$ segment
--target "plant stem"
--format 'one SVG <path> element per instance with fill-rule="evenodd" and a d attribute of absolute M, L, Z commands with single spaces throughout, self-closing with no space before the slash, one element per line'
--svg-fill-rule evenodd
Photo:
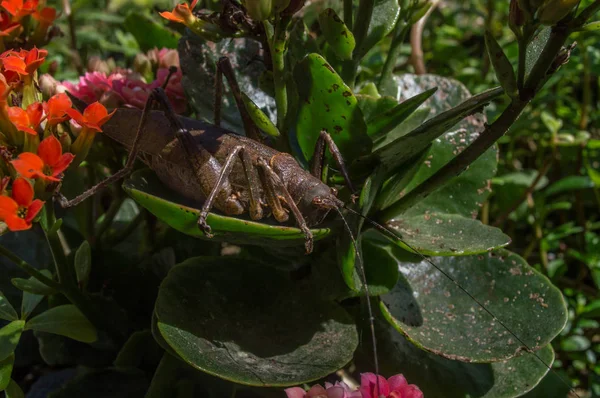
<path fill-rule="evenodd" d="M 103 235 L 108 229 L 112 223 L 115 217 L 122 205 L 125 198 L 120 194 L 119 197 L 115 198 L 112 202 L 107 211 L 105 212 L 103 221 L 98 227 L 94 236 L 95 241 L 99 241 Z M 96 242 L 89 242 L 94 243 Z"/>
<path fill-rule="evenodd" d="M 351 0 L 344 0 L 344 22 L 346 26 L 349 30 L 352 30 L 353 26 L 353 1 Z"/>
<path fill-rule="evenodd" d="M 571 25 L 574 28 L 580 27 L 586 23 L 594 14 L 600 10 L 600 0 L 596 0 L 580 13 L 573 21 Z"/>
<path fill-rule="evenodd" d="M 0 245 L 0 254 L 8 259 L 14 263 L 31 276 L 35 278 L 49 287 L 53 288 L 59 291 L 63 290 L 61 284 L 47 277 L 31 265 L 4 246 Z"/>
<path fill-rule="evenodd" d="M 388 93 L 386 93 L 385 83 L 391 79 L 398 58 L 401 50 L 401 46 L 405 39 L 408 32 L 409 25 L 404 20 L 399 20 L 395 27 L 394 36 L 383 67 L 377 86 L 380 93 L 384 95 Z"/>
<path fill-rule="evenodd" d="M 523 88 L 525 76 L 526 54 L 527 44 L 528 40 L 525 38 L 525 34 L 518 39 L 518 63 L 517 82 L 517 86 L 520 91 Z"/>
<path fill-rule="evenodd" d="M 287 133 L 285 130 L 285 123 L 288 107 L 287 89 L 285 82 L 285 57 L 287 49 L 287 38 L 288 40 L 287 28 L 291 20 L 290 18 L 284 17 L 276 19 L 273 38 L 269 40 L 270 50 L 273 66 L 273 75 L 275 95 L 277 110 L 277 126 L 284 138 L 283 140 L 287 142 Z"/>
<path fill-rule="evenodd" d="M 178 377 L 179 363 L 180 361 L 165 351 L 152 379 L 151 384 L 144 398 L 158 398 L 168 396 L 170 396 L 169 391 L 173 391 L 173 381 Z"/>
<path fill-rule="evenodd" d="M 352 60 L 344 63 L 343 70 L 343 78 L 345 82 L 350 88 L 354 88 L 355 81 L 361 59 L 367 52 L 364 48 L 364 44 L 371 21 L 375 0 L 360 0 L 356 15 L 361 17 L 356 18 L 353 24 L 353 33 L 356 45 L 353 54 Z"/>
<path fill-rule="evenodd" d="M 565 26 L 557 26 L 553 29 L 549 40 L 532 70 L 525 84 L 525 89 L 520 99 L 513 99 L 509 106 L 505 109 L 495 122 L 487 126 L 477 139 L 473 142 L 462 152 L 446 164 L 433 175 L 411 191 L 404 197 L 388 208 L 376 215 L 381 220 L 387 221 L 397 216 L 447 183 L 454 177 L 460 174 L 499 139 L 503 136 L 518 118 L 534 96 L 537 91 L 548 78 L 547 73 L 570 33 L 570 29 Z"/>

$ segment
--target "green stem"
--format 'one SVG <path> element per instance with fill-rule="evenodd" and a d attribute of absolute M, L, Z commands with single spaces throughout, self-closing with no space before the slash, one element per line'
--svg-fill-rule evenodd
<path fill-rule="evenodd" d="M 276 20 L 275 24 L 275 28 L 272 40 L 269 40 L 270 50 L 273 66 L 273 73 L 275 96 L 277 111 L 277 126 L 286 141 L 287 139 L 287 133 L 284 129 L 288 107 L 287 88 L 285 82 L 285 57 L 287 49 L 287 28 L 291 20 L 290 18 L 283 17 Z"/>
<path fill-rule="evenodd" d="M 158 398 L 170 396 L 169 392 L 174 390 L 173 381 L 179 376 L 178 374 L 180 366 L 178 362 L 180 361 L 165 351 L 152 379 L 151 384 L 144 398 Z"/>
<path fill-rule="evenodd" d="M 344 0 L 344 10 L 343 8 L 344 16 L 344 22 L 346 26 L 349 30 L 352 30 L 353 26 L 353 1 L 351 0 Z"/>
<path fill-rule="evenodd" d="M 522 90 L 524 83 L 525 78 L 526 60 L 527 40 L 524 35 L 518 39 L 518 64 L 517 83 L 518 90 Z"/>
<path fill-rule="evenodd" d="M 104 218 L 102 222 L 98 227 L 94 236 L 96 241 L 100 241 L 103 235 L 108 229 L 112 223 L 122 204 L 125 198 L 122 196 L 118 196 L 120 197 L 115 198 L 104 215 Z"/>
<path fill-rule="evenodd" d="M 378 219 L 389 220 L 400 214 L 444 185 L 454 177 L 460 174 L 499 139 L 503 136 L 518 118 L 533 98 L 536 92 L 548 78 L 547 72 L 558 54 L 570 33 L 569 28 L 556 26 L 553 30 L 547 44 L 533 68 L 526 82 L 523 94 L 520 99 L 514 99 L 498 118 L 495 122 L 487 126 L 477 139 L 463 151 L 426 180 L 393 205 L 378 214 Z"/>
<path fill-rule="evenodd" d="M 359 65 L 361 60 L 366 53 L 364 48 L 364 44 L 371 21 L 375 0 L 360 0 L 360 1 L 356 15 L 360 16 L 355 19 L 353 28 L 353 33 L 356 45 L 354 50 L 352 59 L 344 64 L 342 72 L 343 72 L 343 79 L 350 88 L 354 88 L 354 86 Z"/>
<path fill-rule="evenodd" d="M 575 29 L 584 25 L 594 14 L 600 10 L 600 0 L 596 0 L 586 8 L 572 21 L 571 26 Z"/>
<path fill-rule="evenodd" d="M 105 242 L 107 246 L 115 245 L 125 240 L 137 227 L 145 218 L 144 211 L 145 210 L 141 210 L 134 219 L 130 221 L 128 225 L 120 232 L 116 235 L 107 237 Z"/>
<path fill-rule="evenodd" d="M 14 263 L 31 276 L 35 278 L 49 287 L 53 288 L 59 291 L 63 290 L 61 284 L 47 277 L 31 265 L 4 246 L 0 245 L 0 254 L 8 259 Z"/>
<path fill-rule="evenodd" d="M 399 58 L 401 50 L 401 46 L 404 41 L 409 30 L 409 24 L 402 20 L 399 20 L 395 28 L 394 36 L 383 67 L 377 86 L 380 93 L 386 95 L 385 83 L 391 79 L 398 57 Z"/>

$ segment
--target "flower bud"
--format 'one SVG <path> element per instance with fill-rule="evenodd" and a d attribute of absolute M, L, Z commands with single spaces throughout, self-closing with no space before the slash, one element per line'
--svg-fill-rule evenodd
<path fill-rule="evenodd" d="M 148 81 L 152 80 L 153 74 L 153 69 L 152 64 L 150 60 L 146 55 L 142 53 L 138 53 L 135 57 L 133 64 L 133 69 L 142 76 Z"/>
<path fill-rule="evenodd" d="M 294 14 L 303 8 L 305 3 L 305 0 L 291 0 L 287 8 L 283 10 L 282 14 L 285 15 L 292 15 Z"/>
<path fill-rule="evenodd" d="M 547 0 L 540 8 L 538 14 L 539 19 L 542 24 L 549 25 L 554 25 L 564 18 L 572 11 L 577 7 L 581 0 Z"/>
<path fill-rule="evenodd" d="M 248 14 L 253 20 L 258 21 L 262 21 L 268 19 L 272 12 L 273 6 L 273 0 L 246 0 L 242 2 L 246 9 Z"/>
<path fill-rule="evenodd" d="M 518 3 L 518 0 L 511 0 L 510 4 L 509 19 L 509 23 L 512 28 L 512 26 L 519 27 L 525 25 L 525 16 Z"/>

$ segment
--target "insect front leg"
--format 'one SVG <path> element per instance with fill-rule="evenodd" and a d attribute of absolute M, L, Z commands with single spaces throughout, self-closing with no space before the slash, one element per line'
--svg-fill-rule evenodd
<path fill-rule="evenodd" d="M 315 146 L 315 149 L 311 163 L 311 174 L 317 178 L 322 179 L 323 169 L 326 157 L 325 156 L 325 150 L 327 146 L 330 152 L 335 160 L 346 183 L 352 194 L 356 192 L 355 191 L 351 181 L 342 155 L 330 134 L 323 130 L 322 130 Z"/>
<path fill-rule="evenodd" d="M 299 227 L 303 232 L 305 236 L 305 246 L 307 255 L 313 251 L 313 236 L 304 217 L 297 206 L 292 196 L 288 191 L 280 177 L 263 158 L 259 158 L 258 164 L 265 173 L 267 177 L 266 180 L 268 184 L 272 183 L 275 187 L 279 189 L 283 195 L 286 202 L 289 208 L 293 214 Z"/>

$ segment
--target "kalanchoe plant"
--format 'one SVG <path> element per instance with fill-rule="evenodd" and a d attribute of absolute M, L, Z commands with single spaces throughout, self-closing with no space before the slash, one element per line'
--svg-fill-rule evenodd
<path fill-rule="evenodd" d="M 39 225 L 51 253 L 51 267 L 40 270 L 2 245 L 0 253 L 31 276 L 11 280 L 23 293 L 20 317 L 4 294 L 0 296 L 0 317 L 9 323 L 0 330 L 0 389 L 18 390 L 11 376 L 20 335 L 32 329 L 47 362 L 104 368 L 81 373 L 55 393 L 60 397 L 117 381 L 120 390 L 134 396 L 183 396 L 192 389 L 198 396 L 379 397 L 517 397 L 533 389 L 548 372 L 555 356 L 550 344 L 568 321 L 562 292 L 521 257 L 505 249 L 511 239 L 501 231 L 476 219 L 489 194 L 498 161 L 496 141 L 507 132 L 551 77 L 570 57 L 569 35 L 580 30 L 600 8 L 600 2 L 518 0 L 511 2 L 508 21 L 519 47 L 516 65 L 490 31 L 483 38 L 499 86 L 472 95 L 461 83 L 447 77 L 397 73 L 401 47 L 411 29 L 433 6 L 426 0 L 344 1 L 329 7 L 292 0 L 185 2 L 159 15 L 181 34 L 177 55 L 167 48 L 138 54 L 131 70 L 100 63 L 74 83 L 45 78 L 46 102 L 39 91 L 38 72 L 49 52 L 30 45 L 2 53 L 0 127 L 3 136 L 0 217 L 11 232 Z M 218 173 L 213 185 L 230 178 L 229 209 L 204 208 L 193 188 L 216 163 Z M 40 30 L 52 15 L 35 2 L 2 2 L 13 23 L 37 11 Z M 315 186 L 327 192 L 312 196 L 312 188 L 288 193 L 284 185 L 304 175 L 304 164 L 310 164 Z M 134 162 L 117 143 L 136 154 L 149 168 L 138 169 L 122 183 L 125 192 L 107 183 L 132 171 Z M 368 56 L 389 43 L 387 57 L 374 67 Z M 491 103 L 505 104 L 497 117 L 488 121 L 484 108 Z M 143 26 L 156 37 L 173 33 L 155 22 Z M 348 366 L 343 383 L 324 378 Z M 47 349 L 52 338 L 65 344 L 58 354 Z M 151 109 L 152 100 L 169 102 L 160 109 Z M 232 87 L 222 103 L 224 79 Z M 59 209 L 67 204 L 81 204 L 74 210 Z M 278 175 L 282 158 L 286 175 Z M 243 146 L 222 144 L 234 139 Z M 6 24 L 7 34 L 18 29 Z"/>

